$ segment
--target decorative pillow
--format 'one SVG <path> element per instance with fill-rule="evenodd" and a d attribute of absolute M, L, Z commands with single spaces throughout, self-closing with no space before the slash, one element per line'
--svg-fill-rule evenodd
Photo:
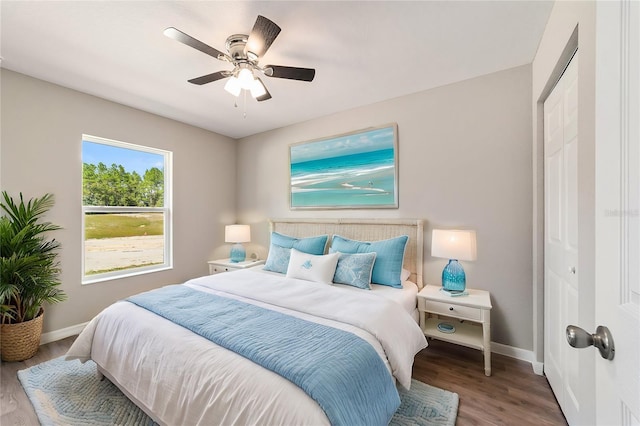
<path fill-rule="evenodd" d="M 324 255 L 315 255 L 302 252 L 292 248 L 288 267 L 286 275 L 289 278 L 295 278 L 328 284 L 332 283 L 338 260 L 341 254 L 335 253 Z"/>
<path fill-rule="evenodd" d="M 371 290 L 371 277 L 374 264 L 376 257 L 376 252 L 370 253 L 354 254 L 340 253 L 335 273 L 333 279 L 334 283 L 346 284 L 363 289 Z"/>
<path fill-rule="evenodd" d="M 291 248 L 295 248 L 303 252 L 311 254 L 322 255 L 324 251 L 328 237 L 327 235 L 305 238 L 296 238 L 275 232 L 271 233 L 271 242 L 269 252 L 263 269 L 274 272 L 282 273 L 286 273 L 289 262 Z"/>
<path fill-rule="evenodd" d="M 372 275 L 372 283 L 386 285 L 397 288 L 402 288 L 401 273 L 403 266 L 404 255 L 406 246 L 408 239 L 406 235 L 390 239 L 372 242 L 365 242 L 349 239 L 336 235 L 333 237 L 331 249 L 343 253 L 367 253 L 374 252 L 377 254 L 373 268 Z"/>
<path fill-rule="evenodd" d="M 269 271 L 282 273 L 286 273 L 290 258 L 291 249 L 283 247 L 273 244 L 271 244 L 267 259 L 263 268 L 264 269 Z"/>
<path fill-rule="evenodd" d="M 297 238 L 274 232 L 271 233 L 271 243 L 286 248 L 294 248 L 300 251 L 311 254 L 318 255 L 324 254 L 326 243 L 327 243 L 328 235 L 324 235 L 304 238 Z"/>

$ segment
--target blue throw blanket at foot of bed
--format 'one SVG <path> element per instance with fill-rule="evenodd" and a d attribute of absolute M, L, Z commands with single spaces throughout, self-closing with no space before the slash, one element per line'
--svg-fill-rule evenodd
<path fill-rule="evenodd" d="M 127 300 L 188 329 L 223 347 L 239 354 L 295 383 L 321 406 L 332 425 L 387 425 L 400 404 L 400 399 L 392 377 L 373 347 L 368 343 L 354 334 L 232 299 L 195 290 L 185 286 L 178 285 L 163 288 L 131 297 Z"/>

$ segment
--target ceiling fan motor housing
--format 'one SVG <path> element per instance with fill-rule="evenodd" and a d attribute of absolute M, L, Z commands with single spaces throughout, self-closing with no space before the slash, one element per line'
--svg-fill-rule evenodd
<path fill-rule="evenodd" d="M 234 34 L 227 38 L 225 47 L 228 52 L 230 56 L 234 61 L 239 60 L 247 60 L 247 56 L 245 53 L 245 47 L 248 40 L 248 35 L 242 34 Z"/>

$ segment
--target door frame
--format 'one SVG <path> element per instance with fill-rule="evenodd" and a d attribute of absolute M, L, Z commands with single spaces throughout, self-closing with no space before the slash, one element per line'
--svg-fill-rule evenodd
<path fill-rule="evenodd" d="M 536 374 L 542 375 L 544 366 L 544 279 L 545 275 L 544 264 L 544 225 L 545 219 L 544 196 L 544 103 L 559 80 L 574 54 L 579 46 L 579 39 L 578 26 L 576 26 L 557 59 L 554 67 L 547 79 L 544 87 L 536 103 L 537 112 L 534 124 L 537 130 L 534 134 L 533 147 L 534 154 L 533 165 L 533 251 L 533 311 L 534 315 L 533 322 L 533 349 L 535 360 L 532 364 Z"/>
<path fill-rule="evenodd" d="M 594 194 L 595 176 L 595 36 L 595 4 L 590 2 L 556 2 L 551 14 L 532 66 L 532 134 L 533 174 L 532 178 L 533 194 L 532 261 L 533 267 L 532 293 L 534 313 L 533 323 L 534 371 L 539 374 L 543 374 L 544 348 L 544 162 L 543 104 L 568 62 L 571 54 L 576 47 L 580 49 L 579 81 L 580 113 L 578 123 L 578 131 L 581 139 L 578 157 L 579 195 L 578 206 L 580 213 L 578 220 L 580 258 L 577 267 L 579 271 L 581 291 L 585 297 L 579 305 L 579 326 L 588 329 L 595 329 L 595 198 Z M 592 420 L 595 413 L 595 392 L 582 401 L 584 409 L 580 415 Z M 587 371 L 595 371 L 595 355 L 584 360 L 586 364 L 580 366 Z M 593 387 L 595 379 L 589 375 L 586 385 Z"/>

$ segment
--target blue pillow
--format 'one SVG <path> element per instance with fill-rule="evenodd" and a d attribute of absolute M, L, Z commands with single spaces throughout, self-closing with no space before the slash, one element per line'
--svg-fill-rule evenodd
<path fill-rule="evenodd" d="M 403 265 L 404 255 L 408 238 L 406 235 L 390 239 L 372 242 L 365 242 L 348 239 L 337 235 L 333 237 L 331 249 L 343 253 L 367 253 L 376 252 L 376 257 L 372 273 L 372 282 L 378 284 L 386 285 L 397 288 L 402 288 L 401 275 Z"/>
<path fill-rule="evenodd" d="M 325 250 L 326 242 L 327 244 L 328 235 L 324 235 L 313 237 L 301 238 L 297 238 L 274 232 L 271 233 L 271 243 L 286 248 L 294 248 L 305 253 L 316 255 L 323 255 Z"/>
<path fill-rule="evenodd" d="M 267 259 L 263 268 L 265 270 L 282 273 L 286 273 L 290 259 L 291 249 L 282 247 L 277 245 L 271 244 Z"/>
<path fill-rule="evenodd" d="M 341 252 L 333 279 L 334 283 L 346 284 L 363 289 L 371 290 L 371 277 L 373 268 L 376 257 L 376 253 L 370 253 L 354 254 L 342 253 Z M 334 252 L 333 247 L 329 252 Z"/>
<path fill-rule="evenodd" d="M 271 233 L 271 242 L 268 256 L 263 269 L 270 271 L 286 274 L 290 257 L 291 248 L 294 248 L 302 252 L 315 255 L 320 255 L 324 254 L 326 243 L 329 235 L 304 238 L 297 238 L 274 232 Z"/>

